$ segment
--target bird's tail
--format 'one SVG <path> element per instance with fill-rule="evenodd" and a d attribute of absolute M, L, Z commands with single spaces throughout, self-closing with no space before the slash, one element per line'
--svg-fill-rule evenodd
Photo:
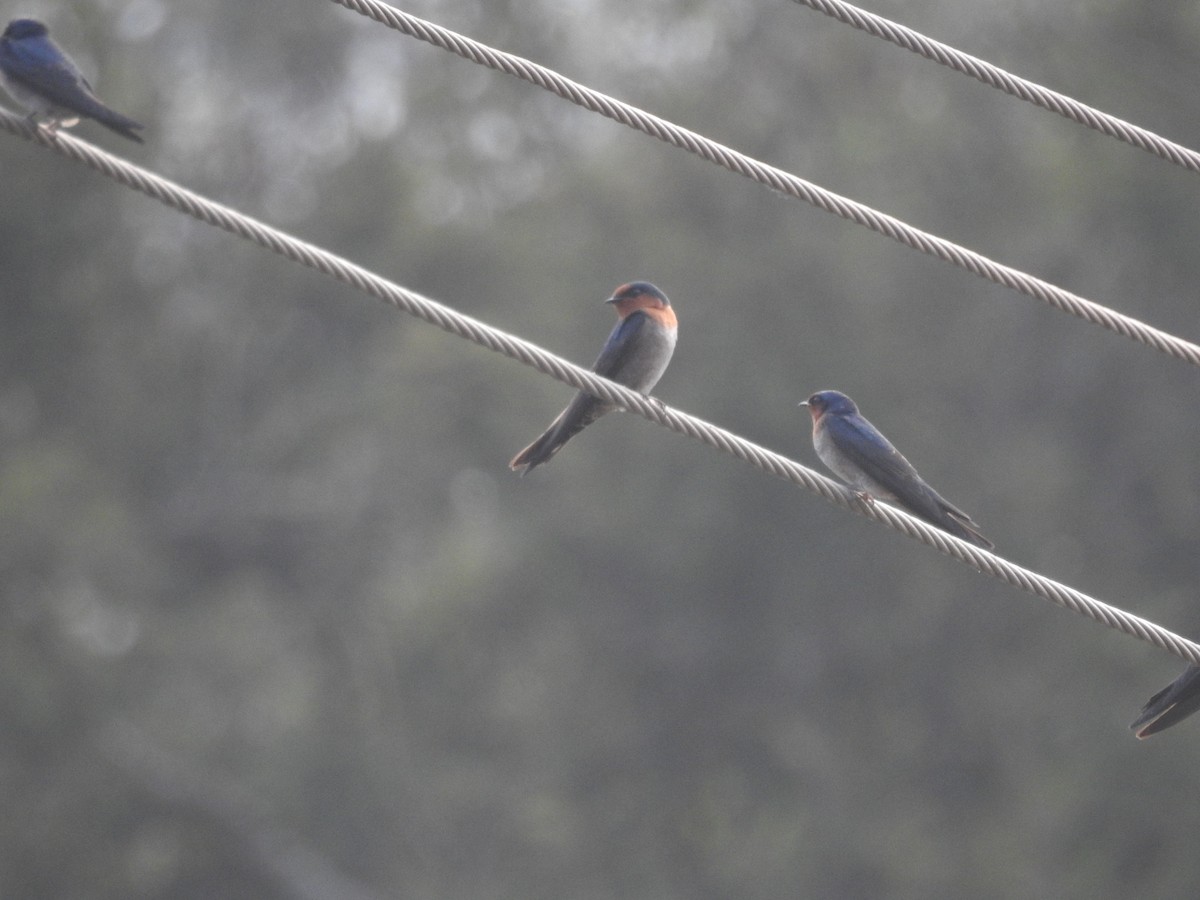
<path fill-rule="evenodd" d="M 1146 703 L 1138 716 L 1130 726 L 1138 739 L 1144 739 L 1176 724 L 1200 709 L 1200 667 L 1190 666 L 1177 680 L 1153 695 Z"/>
<path fill-rule="evenodd" d="M 525 475 L 535 467 L 548 461 L 569 440 L 594 421 L 612 409 L 611 405 L 581 392 L 572 402 L 536 440 L 517 454 L 509 464 L 510 469 Z"/>
<path fill-rule="evenodd" d="M 926 484 L 921 483 L 918 490 L 906 495 L 900 502 L 906 510 L 927 522 L 952 535 L 989 551 L 994 550 L 995 544 L 980 533 L 978 525 L 963 511 L 948 501 Z"/>
<path fill-rule="evenodd" d="M 967 516 L 955 510 L 947 510 L 948 518 L 954 527 L 946 528 L 950 533 L 982 548 L 990 551 L 995 549 L 995 544 L 979 532 L 977 524 Z"/>
<path fill-rule="evenodd" d="M 143 138 L 135 132 L 144 128 L 141 124 L 112 110 L 98 101 L 92 101 L 87 109 L 81 110 L 86 114 L 101 124 L 120 135 L 138 143 L 144 143 Z"/>
<path fill-rule="evenodd" d="M 1180 717 L 1167 717 L 1176 704 L 1164 702 L 1172 687 L 1168 686 L 1155 694 L 1147 701 L 1139 715 L 1130 726 L 1138 739 L 1144 739 L 1175 724 Z"/>

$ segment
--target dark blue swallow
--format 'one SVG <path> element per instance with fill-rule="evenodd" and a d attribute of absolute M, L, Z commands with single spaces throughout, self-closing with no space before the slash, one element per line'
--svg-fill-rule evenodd
<path fill-rule="evenodd" d="M 957 537 L 989 550 L 995 545 L 980 534 L 971 518 L 947 501 L 922 480 L 915 469 L 875 427 L 860 414 L 854 401 L 840 392 L 828 390 L 815 393 L 800 405 L 808 408 L 813 420 L 813 443 L 818 456 L 829 469 L 867 499 L 874 498 L 895 503 L 909 513 Z"/>
<path fill-rule="evenodd" d="M 35 123 L 38 116 L 47 118 L 51 130 L 75 124 L 80 116 L 91 118 L 113 131 L 140 144 L 143 139 L 134 132 L 144 126 L 106 107 L 95 95 L 90 85 L 70 58 L 49 38 L 45 24 L 31 19 L 18 19 L 10 22 L 0 37 L 0 77 L 7 92 L 30 112 L 30 117 Z"/>
<path fill-rule="evenodd" d="M 1139 739 L 1144 739 L 1176 724 L 1200 709 L 1200 667 L 1192 666 L 1188 667 L 1179 678 L 1150 698 L 1135 721 L 1130 726 Z"/>
<path fill-rule="evenodd" d="M 618 319 L 592 369 L 596 373 L 642 393 L 648 393 L 660 379 L 672 356 L 677 336 L 677 320 L 666 295 L 649 282 L 634 282 L 620 286 L 606 302 L 615 306 Z M 518 454 L 509 464 L 511 469 L 525 474 L 536 466 L 546 462 L 575 434 L 616 407 L 581 390 L 543 434 Z"/>

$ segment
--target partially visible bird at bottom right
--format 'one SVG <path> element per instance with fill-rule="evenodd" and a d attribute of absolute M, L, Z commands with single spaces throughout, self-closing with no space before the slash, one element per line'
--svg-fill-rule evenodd
<path fill-rule="evenodd" d="M 952 535 L 991 551 L 995 545 L 978 531 L 978 525 L 965 513 L 947 501 L 923 480 L 912 465 L 860 412 L 852 399 L 839 391 L 825 390 L 814 394 L 799 404 L 808 409 L 813 421 L 813 444 L 817 455 L 832 472 L 867 499 L 873 498 L 895 503 L 906 511 Z"/>
<path fill-rule="evenodd" d="M 1191 665 L 1175 681 L 1155 694 L 1148 700 L 1138 716 L 1130 727 L 1139 739 L 1144 739 L 1176 724 L 1200 709 L 1200 666 Z"/>

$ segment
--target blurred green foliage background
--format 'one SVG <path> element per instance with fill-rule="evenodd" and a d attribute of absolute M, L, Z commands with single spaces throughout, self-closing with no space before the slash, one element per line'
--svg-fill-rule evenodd
<path fill-rule="evenodd" d="M 1144 699 L 1182 670 L 1177 659 L 975 574 L 968 568 L 633 416 L 610 415 L 525 480 L 505 465 L 569 400 L 570 389 L 177 214 L 21 140 L 0 137 L 0 894 L 17 898 L 422 897 L 434 898 L 1175 897 L 1195 895 L 1199 720 L 1139 744 L 1126 729 Z M 821 387 L 847 391 L 945 496 L 972 514 L 1006 557 L 1189 635 L 1200 626 L 1197 371 L 767 190 L 536 90 L 381 27 L 326 1 L 25 0 L 0 12 L 43 18 L 111 105 L 148 125 L 140 148 L 85 122 L 75 133 L 474 316 L 589 365 L 612 323 L 603 299 L 623 280 L 650 279 L 670 295 L 681 320 L 679 349 L 656 393 L 665 401 L 816 466 L 799 400 Z M 503 2 L 455 4 L 418 0 L 402 8 L 545 65 L 806 178 L 1185 337 L 1198 338 L 1197 177 L 787 2 Z M 872 10 L 1193 147 L 1200 146 L 1194 86 L 1200 7 L 880 0 Z"/>

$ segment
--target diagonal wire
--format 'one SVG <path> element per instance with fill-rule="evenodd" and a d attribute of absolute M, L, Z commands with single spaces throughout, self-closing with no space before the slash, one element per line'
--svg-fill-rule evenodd
<path fill-rule="evenodd" d="M 1200 172 L 1200 153 L 1064 95 L 1012 74 L 992 64 L 934 40 L 904 26 L 839 0 L 792 0 L 835 19 L 952 69 L 971 76 L 985 84 L 1109 136 L 1113 137 L 1192 172 Z"/>
<path fill-rule="evenodd" d="M 202 196 L 61 131 L 54 134 L 0 110 L 0 128 L 81 163 L 168 206 L 335 279 L 448 332 L 516 360 L 573 387 L 581 389 L 816 494 L 834 504 L 884 524 L 990 576 L 1156 646 L 1200 666 L 1200 646 L 1159 626 L 1049 579 L 948 534 L 884 503 L 865 503 L 856 493 L 793 461 L 730 432 L 585 370 L 531 343 L 393 283 L 345 259 Z"/>
<path fill-rule="evenodd" d="M 568 79 L 547 68 L 493 48 L 375 0 L 331 0 L 337 4 L 407 34 L 485 66 L 528 81 L 578 105 L 682 149 L 789 196 L 795 197 L 993 282 L 1030 296 L 1057 309 L 1200 367 L 1200 346 L 1003 264 L 947 240 L 908 225 L 902 221 L 750 157 L 717 142 Z"/>

